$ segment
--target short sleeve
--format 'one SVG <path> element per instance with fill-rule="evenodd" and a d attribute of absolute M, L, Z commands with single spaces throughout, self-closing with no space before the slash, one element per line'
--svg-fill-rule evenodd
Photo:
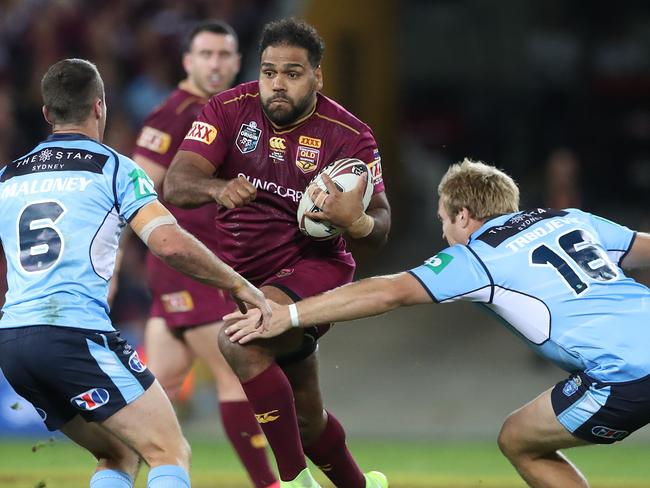
<path fill-rule="evenodd" d="M 114 190 L 120 216 L 129 221 L 139 209 L 157 198 L 157 194 L 152 181 L 143 169 L 138 166 L 134 161 L 124 156 L 120 156 L 118 165 L 114 179 Z"/>
<path fill-rule="evenodd" d="M 197 118 L 193 123 L 179 147 L 179 151 L 188 151 L 193 152 L 203 157 L 209 161 L 217 168 L 223 163 L 229 148 L 229 136 L 230 130 L 229 125 L 223 104 L 217 97 L 213 97 L 208 104 L 205 105 Z"/>
<path fill-rule="evenodd" d="M 448 248 L 427 259 L 424 264 L 409 271 L 422 285 L 429 293 L 434 301 L 439 302 L 462 300 L 488 302 L 491 294 L 491 282 L 486 272 L 475 256 L 464 246 L 457 245 Z"/>
<path fill-rule="evenodd" d="M 620 265 L 621 260 L 629 251 L 633 243 L 636 233 L 627 227 L 616 223 L 599 216 L 591 215 L 591 223 L 596 230 L 604 247 L 612 261 Z"/>
<path fill-rule="evenodd" d="M 360 134 L 355 153 L 348 157 L 353 157 L 365 162 L 369 168 L 374 188 L 373 195 L 385 191 L 381 163 L 380 153 L 374 136 L 368 127 Z"/>

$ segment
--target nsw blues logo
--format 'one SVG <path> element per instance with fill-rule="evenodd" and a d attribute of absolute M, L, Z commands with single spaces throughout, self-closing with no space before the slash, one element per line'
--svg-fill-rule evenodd
<path fill-rule="evenodd" d="M 138 373 L 140 373 L 146 370 L 147 368 L 145 364 L 140 361 L 137 351 L 134 351 L 131 355 L 128 362 L 130 368 L 134 371 Z"/>
<path fill-rule="evenodd" d="M 72 398 L 71 401 L 72 405 L 81 410 L 92 411 L 108 403 L 110 396 L 108 390 L 101 388 L 94 388 Z"/>
<path fill-rule="evenodd" d="M 581 377 L 577 376 L 568 380 L 565 384 L 562 391 L 568 397 L 572 395 L 578 391 L 579 387 L 582 383 Z"/>

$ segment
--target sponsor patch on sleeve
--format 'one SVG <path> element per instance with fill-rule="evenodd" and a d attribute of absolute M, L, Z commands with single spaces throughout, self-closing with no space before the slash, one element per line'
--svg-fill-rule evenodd
<path fill-rule="evenodd" d="M 144 126 L 137 140 L 136 145 L 160 154 L 165 154 L 169 149 L 171 141 L 171 136 L 167 133 L 154 128 L 152 127 Z"/>
<path fill-rule="evenodd" d="M 215 127 L 210 124 L 198 121 L 195 121 L 185 137 L 185 139 L 195 140 L 203 143 L 208 145 L 212 143 L 216 137 L 218 131 Z"/>
<path fill-rule="evenodd" d="M 143 169 L 139 168 L 134 168 L 128 175 L 131 179 L 134 186 L 134 190 L 137 201 L 138 200 L 145 197 L 156 194 L 153 181 L 149 177 Z"/>
<path fill-rule="evenodd" d="M 373 179 L 373 183 L 376 184 L 383 182 L 383 176 L 381 162 L 381 158 L 378 149 L 375 149 L 373 153 L 373 160 L 368 166 L 371 175 Z"/>
<path fill-rule="evenodd" d="M 427 267 L 437 275 L 440 274 L 449 263 L 453 260 L 453 256 L 450 255 L 443 252 L 440 252 L 429 259 L 424 263 Z"/>

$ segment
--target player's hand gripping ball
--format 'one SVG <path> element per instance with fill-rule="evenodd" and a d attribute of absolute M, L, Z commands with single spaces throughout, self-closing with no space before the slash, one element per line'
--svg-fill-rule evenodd
<path fill-rule="evenodd" d="M 367 175 L 366 187 L 362 199 L 364 212 L 367 208 L 373 192 L 372 177 L 367 166 L 363 161 L 353 158 L 345 158 L 333 162 L 321 170 L 310 182 L 304 192 L 298 206 L 297 219 L 300 230 L 306 235 L 317 240 L 328 240 L 338 235 L 344 230 L 326 221 L 317 221 L 305 216 L 305 212 L 318 212 L 322 210 L 314 203 L 309 195 L 308 189 L 315 184 L 322 190 L 327 192 L 326 186 L 322 179 L 322 174 L 327 174 L 333 182 L 337 189 L 344 192 L 352 190 L 358 183 L 363 174 Z"/>

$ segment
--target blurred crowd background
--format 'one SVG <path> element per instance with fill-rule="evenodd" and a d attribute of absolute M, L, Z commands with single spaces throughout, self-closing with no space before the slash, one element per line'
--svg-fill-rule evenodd
<path fill-rule="evenodd" d="M 602 0 L 267 0 L 0 0 L 0 165 L 19 157 L 49 133 L 41 114 L 39 82 L 49 64 L 66 57 L 84 57 L 96 63 L 106 83 L 109 118 L 105 142 L 124 154 L 131 154 L 137 132 L 149 111 L 165 98 L 181 78 L 181 39 L 194 21 L 215 17 L 229 22 L 239 34 L 243 65 L 238 82 L 257 78 L 257 40 L 264 22 L 294 15 L 314 24 L 326 41 L 324 91 L 373 127 L 381 150 L 388 196 L 394 208 L 393 229 L 388 246 L 376 255 L 360 254 L 359 276 L 396 271 L 419 263 L 443 246 L 435 211 L 437 181 L 449 165 L 467 156 L 494 164 L 512 174 L 522 186 L 523 206 L 581 207 L 638 229 L 649 230 L 650 176 L 650 1 L 632 0 L 614 3 Z M 562 377 L 555 369 L 544 367 L 490 321 L 457 305 L 396 314 L 327 335 L 322 350 L 324 380 L 351 431 L 372 435 L 381 421 L 383 433 L 399 435 L 490 435 L 498 429 L 498 420 L 523 400 Z M 134 341 L 139 340 L 149 304 L 141 244 L 128 250 L 113 313 L 114 322 Z M 477 396 L 476 384 L 490 367 L 507 393 L 496 397 L 490 388 Z M 389 426 L 381 419 L 407 394 L 414 408 Z M 216 408 L 215 399 L 196 401 L 188 421 L 198 422 Z M 377 397 L 352 382 L 370 373 L 386 394 Z M 482 397 L 480 408 L 470 399 Z"/>

